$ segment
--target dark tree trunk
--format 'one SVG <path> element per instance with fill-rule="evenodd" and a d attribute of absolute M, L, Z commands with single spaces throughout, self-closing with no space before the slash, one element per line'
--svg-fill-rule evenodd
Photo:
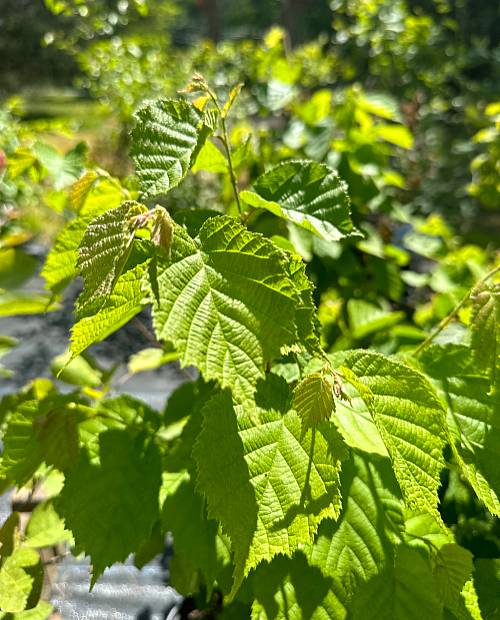
<path fill-rule="evenodd" d="M 220 6 L 220 0 L 198 0 L 198 5 L 205 15 L 207 22 L 208 37 L 217 43 L 220 40 L 221 36 Z"/>
<path fill-rule="evenodd" d="M 287 32 L 289 40 L 292 46 L 300 42 L 301 38 L 301 26 L 305 11 L 310 4 L 310 0 L 283 0 L 282 21 L 283 26 Z"/>

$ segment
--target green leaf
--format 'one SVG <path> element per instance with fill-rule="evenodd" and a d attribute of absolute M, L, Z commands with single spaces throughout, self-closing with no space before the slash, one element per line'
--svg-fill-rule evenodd
<path fill-rule="evenodd" d="M 290 161 L 282 163 L 260 176 L 253 185 L 254 192 L 246 191 L 241 192 L 240 196 L 246 203 L 256 208 L 266 209 L 275 215 L 300 226 L 328 241 L 335 241 L 356 233 L 350 215 L 350 202 L 346 185 L 334 171 L 324 164 L 306 160 L 304 161 Z"/>
<path fill-rule="evenodd" d="M 492 514 L 500 516 L 500 473 L 498 467 L 498 461 L 500 454 L 500 394 L 488 394 L 489 381 L 480 377 L 451 377 L 442 381 L 442 387 L 448 406 L 449 415 L 448 421 L 454 441 L 452 446 L 459 465 L 478 496 Z"/>
<path fill-rule="evenodd" d="M 86 217 L 90 215 L 95 217 L 109 210 L 119 207 L 121 203 L 129 197 L 129 192 L 123 188 L 118 180 L 106 175 L 100 177 L 94 182 L 85 195 L 81 195 L 78 191 L 82 192 L 83 188 L 77 184 L 82 182 L 83 178 L 71 188 L 70 197 L 73 207 L 80 217 Z"/>
<path fill-rule="evenodd" d="M 466 611 L 466 616 L 467 620 L 483 620 L 483 616 L 479 604 L 478 595 L 476 590 L 474 581 L 471 579 L 469 579 L 462 590 L 461 595 L 463 599 L 465 605 Z"/>
<path fill-rule="evenodd" d="M 394 563 L 358 589 L 352 603 L 352 620 L 420 620 L 424 618 L 437 619 L 442 617 L 442 603 L 439 599 L 430 561 L 421 551 L 404 546 L 398 546 Z"/>
<path fill-rule="evenodd" d="M 178 354 L 174 351 L 164 351 L 163 349 L 155 347 L 150 347 L 142 350 L 130 356 L 127 366 L 128 375 L 131 375 L 156 369 L 163 365 L 178 359 Z"/>
<path fill-rule="evenodd" d="M 299 552 L 292 558 L 277 557 L 269 564 L 260 565 L 253 576 L 251 582 L 253 589 L 252 620 L 343 620 L 347 617 L 345 596 L 341 588 L 332 577 L 327 577 L 320 572 L 318 568 L 309 564 L 304 554 Z"/>
<path fill-rule="evenodd" d="M 198 470 L 197 488 L 206 496 L 209 516 L 219 520 L 231 539 L 235 560 L 233 594 L 237 590 L 243 577 L 262 561 L 269 561 L 277 554 L 292 555 L 301 543 L 311 543 L 320 522 L 327 517 L 337 518 L 340 508 L 339 474 L 340 460 L 346 454 L 333 426 L 324 422 L 304 433 L 299 415 L 289 408 L 290 398 L 289 388 L 284 380 L 274 375 L 269 375 L 266 382 L 260 384 L 256 397 L 257 407 L 251 404 L 233 407 L 228 391 L 215 396 L 203 409 L 203 426 L 193 451 Z M 225 472 L 223 486 L 219 481 L 220 472 Z"/>
<path fill-rule="evenodd" d="M 350 384 L 344 384 L 342 389 L 349 399 L 348 401 L 340 400 L 336 401 L 336 408 L 335 415 L 333 419 L 339 431 L 347 445 L 351 447 L 365 452 L 388 456 L 388 452 L 373 420 L 372 415 L 365 402 Z"/>
<path fill-rule="evenodd" d="M 35 550 L 21 547 L 14 551 L 13 554 L 5 559 L 0 569 L 0 610 L 12 613 L 21 612 L 26 608 L 35 580 L 31 569 L 40 563 L 40 557 Z"/>
<path fill-rule="evenodd" d="M 165 550 L 165 533 L 161 530 L 159 521 L 153 526 L 153 529 L 150 538 L 144 542 L 134 554 L 134 566 L 140 570 L 147 564 L 151 562 L 163 554 Z"/>
<path fill-rule="evenodd" d="M 475 571 L 474 582 L 477 592 L 481 611 L 485 620 L 497 620 L 500 616 L 500 559 L 478 559 L 475 563 Z"/>
<path fill-rule="evenodd" d="M 473 311 L 471 321 L 471 345 L 474 361 L 478 368 L 488 373 L 494 392 L 499 391 L 498 386 L 500 379 L 500 285 L 494 285 L 489 287 L 485 286 L 479 289 L 475 289 L 471 297 L 473 301 Z"/>
<path fill-rule="evenodd" d="M 13 179 L 29 169 L 36 163 L 36 156 L 30 148 L 24 147 L 18 147 L 9 158 L 8 165 L 9 176 Z"/>
<path fill-rule="evenodd" d="M 38 260 L 17 248 L 7 248 L 0 251 L 0 288 L 8 289 L 15 288 L 20 286 L 34 275 L 38 267 Z"/>
<path fill-rule="evenodd" d="M 328 420 L 335 409 L 332 380 L 321 373 L 313 373 L 303 378 L 295 388 L 293 394 L 293 406 L 301 418 L 305 426 L 314 427 L 320 422 Z"/>
<path fill-rule="evenodd" d="M 364 338 L 370 334 L 379 332 L 390 328 L 404 320 L 405 316 L 404 312 L 400 311 L 393 311 L 384 310 L 369 302 L 357 299 L 349 299 L 347 306 L 347 311 L 350 329 L 349 335 L 354 339 L 359 340 Z"/>
<path fill-rule="evenodd" d="M 57 236 L 51 249 L 48 253 L 40 274 L 45 280 L 47 288 L 55 293 L 60 293 L 78 273 L 76 266 L 78 258 L 78 248 L 82 240 L 86 230 L 92 219 L 92 216 L 76 218 L 69 222 L 60 232 Z"/>
<path fill-rule="evenodd" d="M 55 357 L 52 361 L 50 369 L 53 375 L 59 380 L 69 384 L 78 386 L 96 388 L 102 385 L 103 381 L 103 372 L 99 370 L 82 356 L 78 356 L 72 359 L 71 351 L 67 350 L 65 352 Z"/>
<path fill-rule="evenodd" d="M 388 142 L 404 149 L 411 149 L 413 145 L 413 136 L 408 128 L 402 125 L 394 124 L 381 124 L 374 127 L 374 131 L 377 136 Z"/>
<path fill-rule="evenodd" d="M 286 257 L 262 236 L 248 231 L 230 217 L 221 216 L 207 220 L 194 241 L 179 225 L 175 227 L 170 260 L 158 257 L 158 296 L 152 290 L 150 294 L 153 299 L 153 324 L 158 338 L 170 342 L 179 353 L 182 365 L 196 365 L 205 380 L 217 379 L 223 387 L 230 387 L 238 398 L 247 398 L 253 393 L 256 381 L 264 375 L 265 365 L 278 355 L 282 346 L 297 343 L 296 309 L 303 309 L 303 301 L 290 278 Z"/>
<path fill-rule="evenodd" d="M 443 379 L 456 376 L 477 374 L 477 370 L 475 371 L 470 348 L 466 345 L 449 342 L 441 344 L 432 344 L 423 350 L 419 356 L 419 361 L 427 374 L 433 378 L 439 379 Z"/>
<path fill-rule="evenodd" d="M 116 398 L 101 400 L 95 410 L 91 410 L 91 415 L 79 424 L 79 432 L 80 442 L 84 445 L 92 464 L 98 464 L 100 451 L 99 445 L 101 434 L 111 429 L 118 430 L 127 430 L 131 436 L 136 437 L 145 432 L 153 434 L 157 431 L 160 421 L 159 413 L 140 400 L 134 398 L 126 393 Z"/>
<path fill-rule="evenodd" d="M 135 113 L 136 126 L 132 132 L 132 144 L 131 155 L 136 167 L 136 173 L 139 179 L 143 197 L 152 197 L 164 194 L 181 182 L 195 162 L 198 153 L 211 131 L 204 123 L 204 116 L 193 104 L 182 100 L 160 99 L 147 104 Z"/>
<path fill-rule="evenodd" d="M 401 116 L 399 110 L 398 100 L 385 93 L 375 92 L 370 93 L 364 93 L 358 104 L 365 111 L 385 119 L 394 121 L 401 122 Z"/>
<path fill-rule="evenodd" d="M 427 552 L 429 548 L 440 549 L 443 545 L 455 542 L 450 531 L 444 528 L 427 512 L 414 512 L 407 509 L 405 516 L 405 538 L 408 545 L 425 550 Z"/>
<path fill-rule="evenodd" d="M 403 504 L 399 490 L 388 460 L 379 458 L 369 459 L 363 456 L 355 454 L 351 462 L 344 464 L 342 475 L 342 494 L 344 498 L 344 506 L 339 522 L 326 521 L 320 525 L 316 542 L 312 548 L 310 562 L 321 569 L 322 573 L 327 576 L 335 576 L 342 584 L 347 593 L 352 596 L 361 581 L 367 581 L 379 573 L 394 561 L 394 546 L 401 538 L 404 528 Z"/>
<path fill-rule="evenodd" d="M 73 396 L 60 396 L 48 400 L 41 405 L 33 425 L 33 431 L 38 443 L 38 450 L 43 456 L 44 461 L 62 471 L 68 469 L 77 462 L 79 453 L 78 423 L 86 418 L 86 408 L 73 401 Z"/>
<path fill-rule="evenodd" d="M 0 317 L 5 316 L 16 316 L 36 314 L 41 314 L 57 310 L 60 306 L 52 302 L 52 298 L 48 295 L 40 295 L 22 291 L 9 293 L 0 290 Z"/>
<path fill-rule="evenodd" d="M 40 601 L 34 608 L 19 612 L 12 615 L 8 614 L 0 615 L 1 620 L 46 620 L 49 618 L 53 608 L 51 604 L 45 601 Z"/>
<path fill-rule="evenodd" d="M 158 500 L 161 478 L 159 453 L 153 443 L 147 444 L 139 439 L 132 440 L 126 431 L 110 430 L 101 434 L 99 438 L 100 454 L 100 464 L 92 464 L 86 451 L 81 450 L 79 463 L 66 474 L 65 483 L 55 507 L 75 537 L 76 553 L 83 552 L 91 557 L 92 567 L 92 587 L 105 568 L 116 562 L 123 562 L 129 554 L 137 550 L 149 538 L 154 524 L 159 517 Z"/>
<path fill-rule="evenodd" d="M 20 516 L 18 512 L 12 512 L 3 523 L 0 529 L 0 559 L 5 558 L 11 555 L 18 542 L 20 525 Z"/>
<path fill-rule="evenodd" d="M 113 290 L 101 308 L 93 315 L 81 318 L 71 329 L 71 339 L 70 348 L 73 358 L 79 355 L 89 346 L 106 338 L 140 312 L 144 306 L 143 300 L 142 281 L 147 269 L 147 263 L 141 263 L 124 272 L 117 280 Z"/>
<path fill-rule="evenodd" d="M 146 207 L 133 201 L 127 201 L 117 208 L 106 212 L 92 220 L 85 232 L 79 247 L 78 254 L 77 268 L 84 280 L 84 289 L 77 301 L 77 310 L 80 316 L 92 310 L 101 306 L 112 291 L 116 282 L 120 275 L 130 254 L 136 228 L 133 218 L 147 211 Z"/>
<path fill-rule="evenodd" d="M 72 544 L 73 538 L 71 532 L 65 529 L 63 520 L 59 516 L 54 509 L 53 502 L 49 500 L 38 505 L 32 513 L 26 529 L 26 533 L 25 546 L 37 548 L 55 545 L 59 543 L 66 542 Z"/>
<path fill-rule="evenodd" d="M 38 413 L 38 400 L 28 400 L 20 403 L 13 413 L 9 416 L 7 429 L 3 438 L 3 452 L 0 464 L 0 479 L 16 486 L 22 486 L 31 478 L 42 462 L 42 458 L 33 429 L 33 423 Z"/>
<path fill-rule="evenodd" d="M 314 355 L 322 352 L 318 336 L 319 332 L 319 322 L 316 315 L 316 309 L 313 299 L 313 287 L 306 273 L 305 263 L 298 256 L 285 252 L 284 255 L 286 257 L 288 265 L 288 274 L 296 291 L 300 297 L 300 302 L 296 307 L 296 321 L 299 348 L 304 347 L 310 354 Z"/>
<path fill-rule="evenodd" d="M 87 150 L 87 145 L 83 142 L 78 143 L 74 148 L 68 151 L 65 155 L 61 155 L 55 148 L 48 144 L 40 142 L 38 142 L 33 146 L 33 151 L 38 160 L 54 179 L 54 186 L 57 191 L 74 182 L 79 178 L 83 171 Z"/>
<path fill-rule="evenodd" d="M 473 568 L 472 555 L 470 552 L 456 544 L 452 543 L 443 545 L 438 551 L 436 556 L 434 572 L 436 582 L 436 586 L 444 606 L 460 618 L 461 611 L 465 606 L 461 594 L 462 590 L 471 576 Z"/>
<path fill-rule="evenodd" d="M 185 575 L 201 572 L 204 578 L 204 583 L 210 591 L 218 570 L 218 562 L 216 544 L 216 538 L 218 526 L 217 522 L 207 519 L 204 499 L 195 492 L 194 484 L 190 480 L 185 480 L 166 496 L 162 511 L 162 523 L 165 531 L 170 531 L 173 535 L 175 548 L 173 564 L 171 567 L 172 585 L 182 593 L 187 594 L 193 592 L 193 579 L 186 580 Z M 182 562 L 183 571 L 176 572 L 177 563 L 176 558 Z"/>
<path fill-rule="evenodd" d="M 89 194 L 92 188 L 99 179 L 101 174 L 95 170 L 89 170 L 74 183 L 70 189 L 69 194 L 69 198 L 71 206 L 76 213 L 79 213 Z"/>
<path fill-rule="evenodd" d="M 485 377 L 477 375 L 478 368 L 475 364 L 469 347 L 449 343 L 444 345 L 432 345 L 420 356 L 419 361 L 428 374 L 433 377 L 436 386 L 448 410 L 447 419 L 453 453 L 462 472 L 473 488 L 476 494 L 492 514 L 500 516 L 500 478 L 497 465 L 500 452 L 500 394 L 489 392 L 490 381 Z"/>
<path fill-rule="evenodd" d="M 424 375 L 398 362 L 377 353 L 359 350 L 348 353 L 345 359 L 345 364 L 349 369 L 344 375 L 347 381 L 351 381 L 351 372 L 356 378 L 353 383 L 368 407 L 392 461 L 395 474 L 402 491 L 405 500 L 409 507 L 417 511 L 424 510 L 432 514 L 440 521 L 437 492 L 440 485 L 440 473 L 445 464 L 442 453 L 446 440 L 444 409 L 433 387 Z M 358 390 L 357 381 L 361 384 Z"/>
<path fill-rule="evenodd" d="M 228 165 L 224 156 L 220 150 L 211 142 L 207 140 L 200 152 L 192 169 L 194 173 L 201 170 L 208 172 L 215 173 L 226 173 L 228 170 Z"/>
<path fill-rule="evenodd" d="M 96 172 L 90 171 L 71 187 L 70 200 L 74 209 L 80 216 L 68 222 L 58 234 L 47 256 L 40 275 L 45 278 L 47 287 L 53 292 L 58 293 L 62 291 L 72 278 L 77 275 L 78 248 L 92 219 L 108 211 L 119 207 L 123 201 L 126 193 L 114 179 L 106 176 L 98 176 Z"/>

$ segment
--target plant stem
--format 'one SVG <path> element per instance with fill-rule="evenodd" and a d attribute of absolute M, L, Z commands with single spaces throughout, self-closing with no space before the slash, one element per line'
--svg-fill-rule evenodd
<path fill-rule="evenodd" d="M 225 119 L 222 115 L 221 117 L 221 121 L 223 133 L 223 139 L 222 141 L 224 145 L 226 152 L 231 184 L 240 216 L 242 215 L 242 211 L 237 185 L 236 178 L 232 162 L 231 152 Z"/>
<path fill-rule="evenodd" d="M 211 89 L 207 89 L 207 92 L 215 106 L 220 116 L 223 136 L 218 136 L 224 147 L 228 164 L 231 184 L 240 216 L 242 215 L 242 210 L 238 191 L 237 184 L 232 161 L 231 151 L 225 118 L 215 94 Z"/>
<path fill-rule="evenodd" d="M 475 289 L 483 284 L 488 280 L 496 273 L 500 270 L 500 265 L 498 265 L 491 270 L 482 278 L 473 285 L 467 292 L 464 297 L 460 300 L 449 314 L 441 320 L 437 326 L 421 344 L 415 349 L 415 354 L 418 356 L 435 338 L 440 333 L 445 329 L 469 299 Z"/>

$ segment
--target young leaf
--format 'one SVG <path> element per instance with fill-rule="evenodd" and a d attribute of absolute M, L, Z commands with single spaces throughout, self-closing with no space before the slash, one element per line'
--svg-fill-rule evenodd
<path fill-rule="evenodd" d="M 331 381 L 321 373 L 312 373 L 304 378 L 295 388 L 293 394 L 293 406 L 301 418 L 305 426 L 312 427 L 316 426 L 319 422 L 328 420 L 335 409 L 335 404 L 333 396 L 333 387 Z"/>
<path fill-rule="evenodd" d="M 256 399 L 259 404 L 233 407 L 229 393 L 225 392 L 213 398 L 203 409 L 203 426 L 193 451 L 198 470 L 197 488 L 206 496 L 209 516 L 218 519 L 231 538 L 235 561 L 233 595 L 237 590 L 243 577 L 262 561 L 269 561 L 277 554 L 292 555 L 301 543 L 312 543 L 318 525 L 325 518 L 337 518 L 340 508 L 339 471 L 341 458 L 345 457 L 344 449 L 332 425 L 324 423 L 304 433 L 299 415 L 288 407 L 290 396 L 286 382 L 271 374 L 265 383 L 260 384 Z M 217 477 L 220 471 L 225 471 L 224 485 L 219 484 Z"/>
<path fill-rule="evenodd" d="M 223 387 L 230 387 L 239 398 L 248 398 L 253 393 L 255 384 L 264 374 L 265 364 L 278 355 L 282 346 L 297 342 L 296 309 L 303 307 L 303 303 L 290 278 L 284 255 L 262 236 L 248 231 L 231 218 L 222 216 L 207 219 L 194 241 L 179 225 L 175 226 L 170 260 L 158 256 L 158 297 L 152 291 L 154 328 L 159 339 L 170 341 L 179 352 L 182 363 L 196 365 L 206 380 L 217 379 Z"/>
<path fill-rule="evenodd" d="M 164 99 L 148 103 L 136 112 L 135 116 L 137 124 L 132 133 L 132 144 L 131 155 L 136 167 L 136 173 L 140 181 L 143 198 L 158 196 L 166 193 L 181 182 L 195 162 L 197 154 L 212 131 L 204 122 L 204 115 L 191 103 L 181 100 Z"/>
<path fill-rule="evenodd" d="M 437 510 L 438 500 L 437 492 L 440 485 L 440 473 L 445 464 L 442 453 L 446 442 L 445 417 L 442 405 L 430 382 L 419 372 L 377 353 L 362 350 L 349 353 L 345 359 L 345 364 L 349 369 L 344 376 L 350 382 L 351 372 L 360 384 L 356 386 L 356 379 L 352 382 L 368 407 L 392 461 L 396 477 L 399 483 L 405 500 L 409 507 L 417 511 L 424 510 L 441 520 Z"/>
<path fill-rule="evenodd" d="M 173 229 L 174 223 L 169 214 L 163 207 L 157 206 L 152 212 L 152 217 L 151 240 L 155 246 L 165 253 L 168 257 L 170 255 L 170 251 L 173 235 Z"/>
<path fill-rule="evenodd" d="M 243 83 L 238 83 L 230 90 L 227 101 L 224 104 L 222 112 L 222 116 L 226 118 L 234 102 L 235 101 L 244 85 Z"/>
<path fill-rule="evenodd" d="M 136 228 L 133 218 L 147 211 L 146 207 L 133 201 L 127 201 L 117 208 L 106 212 L 93 220 L 86 230 L 79 247 L 79 255 L 77 267 L 84 280 L 84 289 L 77 301 L 77 309 L 80 316 L 88 312 L 90 308 L 98 308 L 103 304 L 106 298 L 112 291 L 116 281 L 120 275 L 130 253 Z"/>
<path fill-rule="evenodd" d="M 159 516 L 158 500 L 161 478 L 159 453 L 153 443 L 146 444 L 139 439 L 133 440 L 126 431 L 110 430 L 101 434 L 99 438 L 100 454 L 100 464 L 92 464 L 86 451 L 81 450 L 79 463 L 67 472 L 63 489 L 57 501 L 56 509 L 74 535 L 77 553 L 83 552 L 91 557 L 93 567 L 91 584 L 94 584 L 105 568 L 116 562 L 123 562 L 129 554 L 138 549 L 150 536 L 152 528 Z"/>
<path fill-rule="evenodd" d="M 356 233 L 350 215 L 350 202 L 346 185 L 334 171 L 324 164 L 306 160 L 304 161 L 290 161 L 282 163 L 260 176 L 253 186 L 255 192 L 243 191 L 240 195 L 243 201 L 256 208 L 263 208 L 282 218 L 294 223 L 312 232 L 326 241 L 335 241 Z"/>

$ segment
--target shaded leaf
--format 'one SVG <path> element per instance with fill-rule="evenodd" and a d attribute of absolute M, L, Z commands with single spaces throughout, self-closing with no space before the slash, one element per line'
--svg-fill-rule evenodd
<path fill-rule="evenodd" d="M 56 509 L 74 535 L 77 554 L 83 552 L 91 557 L 92 567 L 92 586 L 105 569 L 116 562 L 123 562 L 129 554 L 137 550 L 150 536 L 152 528 L 158 517 L 158 495 L 161 481 L 159 456 L 156 448 L 153 444 L 131 439 L 126 431 L 110 430 L 99 436 L 100 464 L 92 464 L 86 451 L 81 450 L 79 463 L 67 473 L 63 489 L 57 501 Z"/>

